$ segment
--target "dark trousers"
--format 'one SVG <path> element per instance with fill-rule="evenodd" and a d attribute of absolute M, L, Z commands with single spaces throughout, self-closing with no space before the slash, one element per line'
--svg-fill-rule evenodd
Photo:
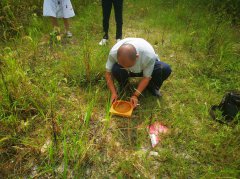
<path fill-rule="evenodd" d="M 103 38 L 107 39 L 109 38 L 108 34 L 109 26 L 109 21 L 112 7 L 112 3 L 113 5 L 115 14 L 116 28 L 116 39 L 121 39 L 122 37 L 122 30 L 123 18 L 122 14 L 123 10 L 123 0 L 102 0 L 102 4 L 103 18 L 103 27 L 104 33 L 105 33 Z"/>
<path fill-rule="evenodd" d="M 152 73 L 152 77 L 147 87 L 149 90 L 154 89 L 159 90 L 163 83 L 170 75 L 172 71 L 170 66 L 167 64 L 161 61 L 156 61 L 154 67 L 154 69 Z M 129 72 L 117 63 L 115 63 L 112 69 L 112 73 L 113 77 L 117 80 L 120 86 L 123 87 L 128 83 L 128 78 L 131 77 L 142 77 L 143 75 L 143 73 L 139 73 L 139 74 Z"/>

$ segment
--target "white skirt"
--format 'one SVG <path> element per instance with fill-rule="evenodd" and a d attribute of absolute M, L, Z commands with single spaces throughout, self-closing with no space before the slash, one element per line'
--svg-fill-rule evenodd
<path fill-rule="evenodd" d="M 49 16 L 59 18 L 69 18 L 75 16 L 75 14 L 70 0 L 44 0 L 43 11 L 43 16 Z"/>

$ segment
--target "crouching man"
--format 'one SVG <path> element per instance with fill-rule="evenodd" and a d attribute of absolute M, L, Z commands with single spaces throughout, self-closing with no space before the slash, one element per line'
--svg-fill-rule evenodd
<path fill-rule="evenodd" d="M 135 108 L 138 103 L 138 99 L 142 92 L 146 89 L 150 91 L 153 96 L 160 97 L 161 95 L 159 90 L 164 81 L 169 77 L 171 73 L 171 69 L 169 65 L 159 60 L 158 56 L 155 52 L 153 48 L 146 40 L 139 38 L 127 38 L 120 41 L 114 45 L 110 51 L 106 65 L 106 81 L 109 88 L 111 92 L 111 101 L 112 103 L 118 99 L 118 93 L 115 86 L 114 87 L 113 79 L 116 79 L 118 81 L 120 89 L 124 89 L 128 82 L 128 77 L 143 77 L 138 85 L 137 90 L 131 95 L 130 101 Z"/>

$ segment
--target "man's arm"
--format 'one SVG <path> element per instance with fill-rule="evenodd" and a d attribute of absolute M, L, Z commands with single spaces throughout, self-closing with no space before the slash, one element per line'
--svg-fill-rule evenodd
<path fill-rule="evenodd" d="M 154 68 L 155 62 L 155 58 L 148 56 L 145 60 L 145 62 L 143 66 L 143 76 L 144 76 L 143 78 L 140 82 L 137 89 L 131 98 L 131 101 L 134 107 L 136 107 L 138 102 L 138 98 L 139 96 L 142 92 L 147 86 L 148 85 L 150 80 L 151 80 L 151 76 Z"/>
<path fill-rule="evenodd" d="M 134 107 L 136 107 L 138 103 L 138 98 L 141 94 L 145 88 L 146 88 L 149 83 L 149 81 L 152 79 L 149 77 L 143 77 L 143 78 L 138 85 L 137 90 L 136 90 L 131 98 L 131 100 L 130 100 Z"/>
<path fill-rule="evenodd" d="M 109 72 L 107 71 L 105 75 L 106 80 L 107 84 L 108 87 L 111 92 L 111 103 L 112 103 L 117 100 L 118 97 L 116 89 L 113 82 L 111 72 Z"/>

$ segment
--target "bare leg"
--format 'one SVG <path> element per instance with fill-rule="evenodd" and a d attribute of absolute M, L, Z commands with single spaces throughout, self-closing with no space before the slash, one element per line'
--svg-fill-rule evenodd
<path fill-rule="evenodd" d="M 72 34 L 69 30 L 69 22 L 67 18 L 63 18 L 65 28 L 66 36 L 68 37 L 72 37 Z"/>
<path fill-rule="evenodd" d="M 51 17 L 53 27 L 55 28 L 53 29 L 58 28 L 58 25 L 57 18 L 53 17 Z"/>
<path fill-rule="evenodd" d="M 70 31 L 69 30 L 69 23 L 68 19 L 64 18 L 63 18 L 65 29 L 66 32 Z"/>

